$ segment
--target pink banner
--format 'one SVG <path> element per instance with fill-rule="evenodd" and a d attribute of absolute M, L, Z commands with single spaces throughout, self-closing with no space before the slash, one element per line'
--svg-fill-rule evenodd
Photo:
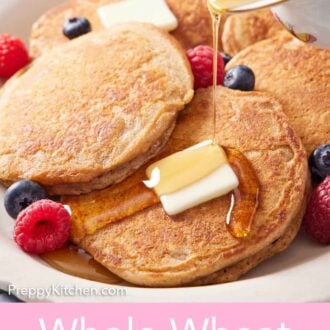
<path fill-rule="evenodd" d="M 302 305 L 294 304 L 208 304 L 55 304 L 2 304 L 0 308 L 0 329 L 7 330 L 143 330 L 330 330 L 329 316 L 330 312 L 330 304 L 306 304 Z"/>

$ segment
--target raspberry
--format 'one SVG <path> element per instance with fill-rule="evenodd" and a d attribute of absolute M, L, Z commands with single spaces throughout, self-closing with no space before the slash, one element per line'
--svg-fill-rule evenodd
<path fill-rule="evenodd" d="M 315 190 L 313 193 L 306 212 L 304 225 L 307 233 L 311 235 L 315 239 L 319 242 L 325 244 L 330 244 L 330 176 L 328 176 Z"/>
<path fill-rule="evenodd" d="M 70 215 L 63 205 L 49 200 L 39 200 L 25 209 L 19 214 L 14 231 L 14 239 L 16 242 L 25 252 L 39 254 L 61 248 L 69 238 L 70 224 Z"/>
<path fill-rule="evenodd" d="M 206 46 L 198 46 L 194 48 L 187 51 L 187 55 L 191 65 L 192 71 L 194 75 L 195 81 L 195 89 L 202 88 L 206 88 L 213 85 L 213 48 Z M 223 84 L 224 74 L 224 61 L 220 53 L 218 53 L 217 83 L 219 85 Z"/>
<path fill-rule="evenodd" d="M 19 39 L 15 37 L 11 36 L 7 34 L 1 34 L 0 37 L 0 77 L 6 79 L 10 78 L 14 74 L 25 66 L 31 61 L 29 57 L 28 52 L 23 42 Z"/>

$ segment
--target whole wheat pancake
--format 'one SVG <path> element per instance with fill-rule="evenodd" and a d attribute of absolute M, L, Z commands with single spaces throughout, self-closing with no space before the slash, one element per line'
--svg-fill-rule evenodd
<path fill-rule="evenodd" d="M 182 45 L 186 50 L 199 45 L 206 45 L 211 46 L 213 45 L 212 22 L 210 13 L 208 9 L 206 0 L 166 0 L 169 6 L 179 21 L 179 26 L 172 34 Z M 219 38 L 219 49 L 222 49 L 221 38 Z M 226 21 L 224 17 L 223 22 Z M 221 25 L 221 31 L 223 26 Z"/>
<path fill-rule="evenodd" d="M 64 43 L 68 43 L 70 40 L 64 36 L 62 31 L 64 23 L 66 20 L 72 17 L 86 17 L 91 23 L 93 32 L 103 30 L 103 27 L 97 13 L 97 5 L 95 1 L 83 0 L 71 0 L 51 9 L 39 18 L 33 25 L 30 37 L 30 52 L 31 56 L 35 57 L 39 56 L 43 53 L 47 52 L 56 46 Z M 108 3 L 113 2 L 117 2 L 117 0 L 107 0 Z"/>
<path fill-rule="evenodd" d="M 30 69 L 20 76 L 16 77 L 5 85 L 0 101 L 0 180 L 8 183 L 24 178 L 36 181 L 47 187 L 52 194 L 75 194 L 103 188 L 122 180 L 158 153 L 167 141 L 174 127 L 177 114 L 193 98 L 193 78 L 184 52 L 174 38 L 162 31 L 150 25 L 140 24 L 127 24 L 105 31 L 87 35 L 55 49 L 34 61 Z"/>
<path fill-rule="evenodd" d="M 267 9 L 257 11 L 232 15 L 227 18 L 223 29 L 222 42 L 224 51 L 230 55 L 234 55 L 249 46 L 257 42 L 274 36 L 278 32 L 284 30 L 283 26 L 275 19 L 271 11 Z"/>
<path fill-rule="evenodd" d="M 290 226 L 294 226 L 293 235 L 285 238 L 285 242 L 276 251 L 288 245 L 297 231 L 301 219 L 300 212 L 304 207 L 304 196 L 307 179 L 307 165 L 305 152 L 300 140 L 290 128 L 278 102 L 267 94 L 255 92 L 245 93 L 218 87 L 217 92 L 217 142 L 223 146 L 238 149 L 249 159 L 257 174 L 260 184 L 260 204 L 255 217 L 252 231 L 246 239 L 236 239 L 229 232 L 226 225 L 226 217 L 230 203 L 230 196 L 224 196 L 187 211 L 175 217 L 168 217 L 159 203 L 120 221 L 109 222 L 109 216 L 113 202 L 111 196 L 122 195 L 122 200 L 143 175 L 142 169 L 136 175 L 117 186 L 118 191 L 107 190 L 78 197 L 67 198 L 62 201 L 71 205 L 73 212 L 73 224 L 72 239 L 90 253 L 98 261 L 113 272 L 128 281 L 139 285 L 164 287 L 184 285 L 199 280 L 261 253 L 277 240 L 285 235 Z M 171 153 L 193 145 L 210 137 L 212 130 L 213 117 L 211 101 L 212 97 L 212 88 L 198 91 L 193 101 L 180 116 L 175 130 L 168 144 L 167 153 Z M 90 206 L 96 208 L 95 218 L 89 216 Z M 210 282 L 222 281 L 220 275 Z M 264 252 L 263 259 L 273 254 Z"/>
<path fill-rule="evenodd" d="M 285 232 L 281 237 L 277 239 L 268 246 L 254 255 L 242 260 L 235 264 L 220 270 L 208 276 L 199 279 L 189 284 L 191 286 L 195 286 L 226 283 L 232 282 L 237 280 L 264 261 L 286 250 L 291 244 L 296 237 L 300 229 L 303 217 L 304 216 L 310 189 L 310 182 L 308 182 L 303 204 L 298 213 Z"/>
<path fill-rule="evenodd" d="M 290 124 L 300 137 L 308 152 L 310 152 L 320 144 L 329 143 L 330 137 L 330 50 L 322 49 L 303 43 L 289 36 L 286 32 L 275 37 L 258 43 L 237 54 L 228 65 L 227 69 L 239 64 L 244 64 L 250 67 L 254 72 L 256 76 L 256 90 L 272 92 L 282 104 L 285 112 L 289 118 Z"/>
<path fill-rule="evenodd" d="M 64 21 L 70 17 L 81 16 L 88 18 L 91 23 L 93 32 L 104 28 L 97 14 L 97 8 L 101 6 L 120 1 L 121 0 L 72 0 L 52 9 L 51 9 L 41 17 L 33 26 L 30 39 L 30 48 L 32 56 L 36 57 L 58 45 L 69 41 L 62 33 Z M 179 25 L 177 29 L 172 34 L 181 44 L 184 48 L 188 49 L 197 45 L 203 44 L 212 45 L 212 28 L 210 14 L 207 8 L 207 4 L 206 0 L 166 0 L 169 6 L 177 18 Z"/>

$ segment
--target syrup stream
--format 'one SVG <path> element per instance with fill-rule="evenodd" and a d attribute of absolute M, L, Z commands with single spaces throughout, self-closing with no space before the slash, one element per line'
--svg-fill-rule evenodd
<path fill-rule="evenodd" d="M 238 189 L 231 193 L 230 200 L 230 207 L 226 219 L 226 223 L 229 230 L 232 235 L 237 238 L 244 238 L 249 235 L 258 205 L 259 188 L 258 179 L 246 158 L 236 150 L 232 149 L 227 149 L 227 156 L 236 173 L 239 178 L 240 184 Z M 216 137 L 217 114 L 216 99 L 216 89 L 218 84 L 217 77 L 218 64 L 219 34 L 222 13 L 228 11 L 224 8 L 217 12 L 211 2 L 211 0 L 208 3 L 212 19 L 213 41 L 213 91 L 212 95 L 213 115 L 213 143 L 217 144 Z M 236 5 L 252 3 L 261 1 L 242 0 L 240 1 L 236 1 Z M 235 1 L 230 1 L 233 6 Z M 279 2 L 282 0 L 276 0 Z"/>
<path fill-rule="evenodd" d="M 221 14 L 213 13 L 211 13 L 212 18 L 213 40 L 213 93 L 212 97 L 213 107 L 213 135 L 212 139 L 214 144 L 216 144 L 216 126 L 217 122 L 216 117 L 216 89 L 218 81 L 217 81 L 218 59 L 218 51 L 219 45 L 218 41 L 219 37 L 219 32 L 221 20 Z"/>

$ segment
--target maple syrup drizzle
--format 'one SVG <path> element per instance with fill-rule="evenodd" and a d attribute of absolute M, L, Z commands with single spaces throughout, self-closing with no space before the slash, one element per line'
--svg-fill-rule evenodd
<path fill-rule="evenodd" d="M 246 157 L 236 149 L 227 148 L 226 150 L 229 162 L 239 179 L 239 186 L 231 195 L 231 205 L 226 218 L 227 228 L 234 237 L 239 238 L 245 238 L 250 234 L 255 216 L 259 203 L 259 181 L 252 166 Z"/>
<path fill-rule="evenodd" d="M 212 13 L 212 18 L 213 40 L 213 91 L 212 95 L 213 117 L 213 134 L 212 139 L 214 144 L 216 144 L 216 126 L 217 122 L 216 117 L 216 88 L 218 83 L 217 79 L 218 61 L 218 51 L 219 45 L 218 41 L 219 37 L 219 32 L 221 20 L 221 14 Z"/>
<path fill-rule="evenodd" d="M 237 238 L 243 238 L 248 236 L 251 230 L 256 211 L 258 206 L 259 188 L 258 179 L 253 169 L 246 158 L 236 150 L 232 149 L 227 149 L 227 155 L 230 163 L 239 179 L 240 183 L 239 187 L 230 195 L 230 207 L 226 219 L 227 226 L 231 234 Z M 234 13 L 245 12 L 265 8 L 289 1 L 285 0 L 262 1 L 260 0 L 208 0 L 208 5 L 212 20 L 213 44 L 213 93 L 212 97 L 213 115 L 213 143 L 216 143 L 216 126 L 217 122 L 216 111 L 216 96 L 217 80 L 218 58 L 218 53 L 219 33 L 222 14 L 227 13 Z M 253 5 L 249 7 L 242 8 L 242 6 Z"/>

